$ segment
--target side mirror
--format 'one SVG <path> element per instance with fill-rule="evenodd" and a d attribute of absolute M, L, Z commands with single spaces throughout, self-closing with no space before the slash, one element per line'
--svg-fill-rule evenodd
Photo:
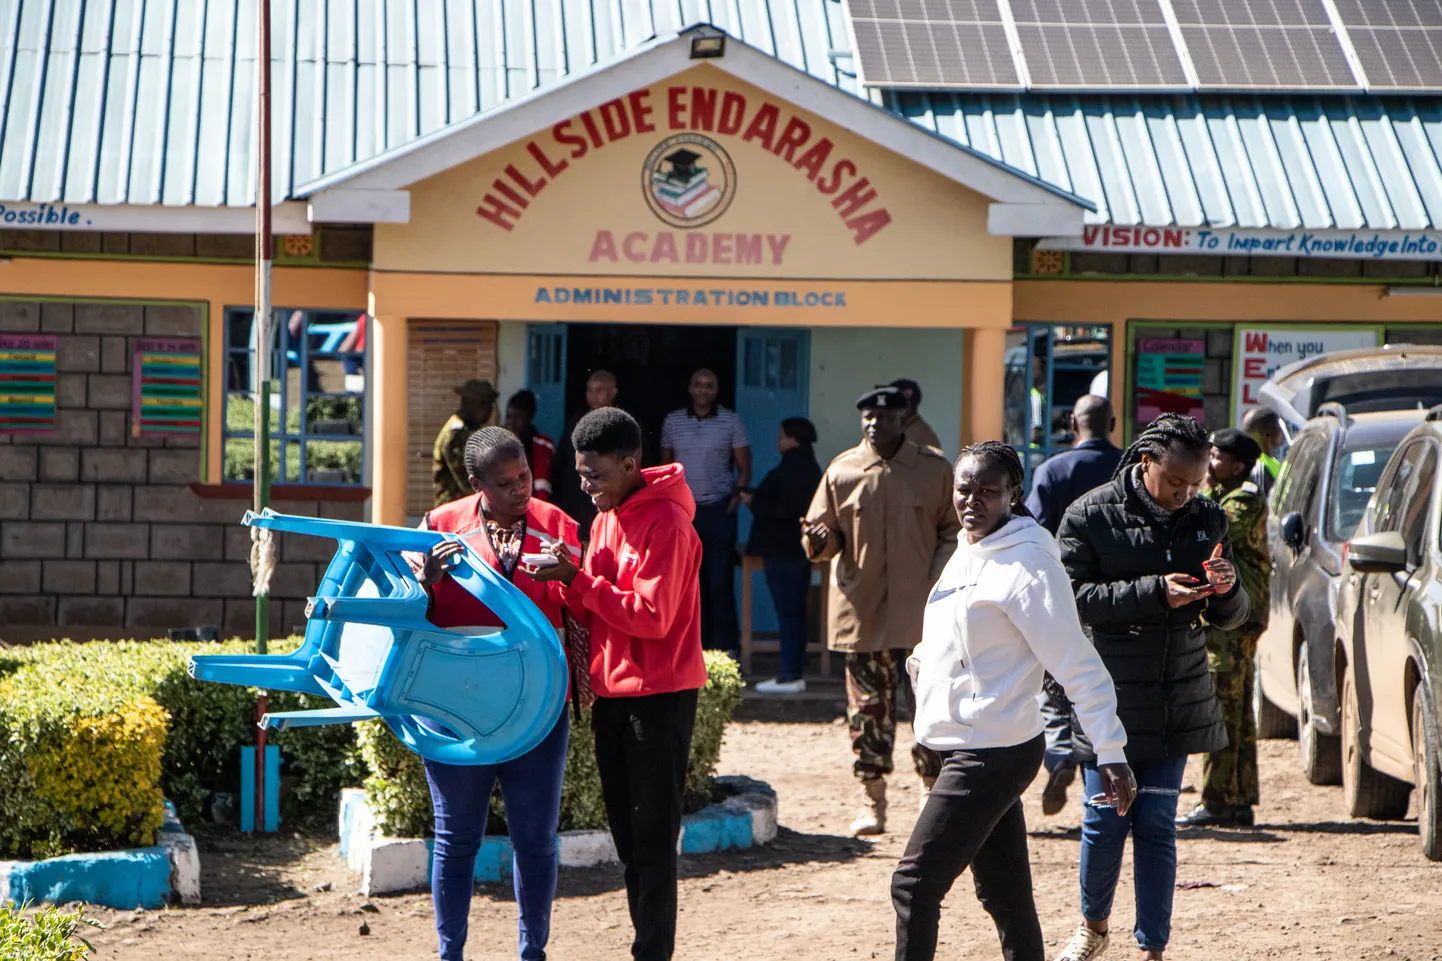
<path fill-rule="evenodd" d="M 1394 530 L 1354 538 L 1348 543 L 1347 559 L 1352 568 L 1361 573 L 1393 574 L 1407 569 L 1407 547 L 1402 535 Z"/>
<path fill-rule="evenodd" d="M 1300 514 L 1296 512 L 1290 512 L 1283 517 L 1280 524 L 1280 531 L 1283 541 L 1295 551 L 1300 551 L 1304 545 L 1304 537 L 1303 520 Z"/>

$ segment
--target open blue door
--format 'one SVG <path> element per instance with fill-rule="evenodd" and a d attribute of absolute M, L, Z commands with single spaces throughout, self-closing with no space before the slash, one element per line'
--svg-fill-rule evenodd
<path fill-rule="evenodd" d="M 809 412 L 809 330 L 780 328 L 742 328 L 738 331 L 736 409 L 743 421 L 751 444 L 754 487 L 779 461 L 776 446 L 776 437 L 781 421 L 790 417 L 807 416 Z M 753 581 L 754 610 L 753 630 L 759 634 L 776 634 L 777 621 L 773 605 L 762 576 L 758 572 Z M 743 543 L 749 538 L 752 519 L 750 513 L 742 508 L 738 523 L 738 539 Z M 740 581 L 738 577 L 736 602 L 740 605 Z"/>
<path fill-rule="evenodd" d="M 567 329 L 565 324 L 534 324 L 528 324 L 528 356 L 527 387 L 536 394 L 538 403 L 535 426 L 541 432 L 560 442 L 560 435 L 565 428 L 566 384 L 565 386 Z"/>

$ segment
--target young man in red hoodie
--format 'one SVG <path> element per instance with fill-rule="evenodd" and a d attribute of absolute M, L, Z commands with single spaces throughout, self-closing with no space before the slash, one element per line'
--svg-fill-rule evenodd
<path fill-rule="evenodd" d="M 596 698 L 592 716 L 597 761 L 608 820 L 624 873 L 635 934 L 631 954 L 639 961 L 669 961 L 674 951 L 677 908 L 677 846 L 698 691 L 708 681 L 700 639 L 699 575 L 702 546 L 692 524 L 696 508 L 679 463 L 644 470 L 639 466 L 642 438 L 638 423 L 626 412 L 606 406 L 586 414 L 572 434 L 581 486 L 597 508 L 583 569 L 578 570 L 564 544 L 547 549 L 557 564 L 533 572 L 537 580 L 555 580 L 567 585 L 567 603 L 590 630 L 590 680 Z"/>

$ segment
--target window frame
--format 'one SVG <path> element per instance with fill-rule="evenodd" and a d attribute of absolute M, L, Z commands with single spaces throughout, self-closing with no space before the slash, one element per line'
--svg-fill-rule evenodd
<path fill-rule="evenodd" d="M 371 319 L 366 311 L 342 308 L 285 307 L 272 307 L 272 398 L 278 398 L 279 423 L 272 410 L 271 440 L 279 454 L 272 461 L 271 485 L 316 488 L 363 489 L 369 487 L 371 426 L 370 336 L 360 351 L 314 350 L 310 347 L 311 325 L 317 315 L 338 315 L 369 324 Z M 226 446 L 230 440 L 254 440 L 254 430 L 231 430 L 228 425 L 229 401 L 236 396 L 255 402 L 254 308 L 247 305 L 225 307 L 222 330 L 225 375 L 222 399 L 220 484 L 250 486 L 254 480 L 224 477 Z M 354 480 L 310 480 L 309 447 L 316 443 L 356 444 L 359 448 L 359 469 Z M 311 429 L 310 401 L 323 398 L 355 398 L 359 403 L 358 431 L 349 434 L 317 433 Z M 361 391 L 310 391 L 307 373 L 316 359 L 333 360 L 344 365 L 350 359 L 358 360 L 363 381 Z M 249 381 L 245 387 L 232 387 L 231 366 L 242 357 Z M 291 395 L 288 372 L 292 365 L 301 370 L 301 396 L 298 403 Z M 288 319 L 298 310 L 303 316 L 303 333 L 292 344 Z M 249 332 L 243 344 L 237 344 L 231 334 L 237 318 L 244 318 Z M 286 430 L 286 422 L 293 405 L 300 417 L 297 432 Z M 296 479 L 288 478 L 289 467 L 295 466 Z M 297 463 L 291 466 L 289 460 L 293 446 Z M 290 364 L 290 354 L 294 353 L 296 363 Z"/>
<path fill-rule="evenodd" d="M 1029 491 L 1035 468 L 1047 460 L 1074 447 L 1075 439 L 1069 444 L 1055 441 L 1051 428 L 1060 413 L 1070 414 L 1075 402 L 1055 403 L 1057 372 L 1089 372 L 1094 377 L 1104 371 L 1108 377 L 1108 394 L 1112 392 L 1115 325 L 1109 323 L 1047 322 L 1015 322 L 1009 332 L 1022 334 L 1025 360 L 1021 373 L 1024 385 L 1019 403 L 1014 403 L 1009 391 L 1012 369 L 1005 368 L 1003 378 L 1003 434 L 1020 413 L 1021 435 L 1013 445 L 1021 456 L 1024 469 L 1023 489 Z M 1105 345 L 1105 361 L 1099 368 L 1093 368 L 1058 357 L 1057 343 L 1067 343 L 1067 329 L 1096 331 L 1099 335 L 1093 341 Z M 1042 401 L 1044 424 L 1034 424 L 1032 415 L 1033 370 L 1038 359 L 1043 359 L 1045 391 Z M 1040 426 L 1042 431 L 1041 444 L 1032 444 L 1033 431 Z M 1043 350 L 1038 351 L 1038 340 Z"/>

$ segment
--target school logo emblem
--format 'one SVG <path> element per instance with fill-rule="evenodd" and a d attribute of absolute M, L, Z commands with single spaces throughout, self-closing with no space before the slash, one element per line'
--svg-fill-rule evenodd
<path fill-rule="evenodd" d="M 725 212 L 734 198 L 736 185 L 736 172 L 732 160 L 722 147 L 710 138 L 694 133 L 684 133 L 663 140 L 647 155 L 642 172 L 642 190 L 648 204 L 655 215 L 668 225 L 680 228 L 697 228 L 715 221 Z"/>

